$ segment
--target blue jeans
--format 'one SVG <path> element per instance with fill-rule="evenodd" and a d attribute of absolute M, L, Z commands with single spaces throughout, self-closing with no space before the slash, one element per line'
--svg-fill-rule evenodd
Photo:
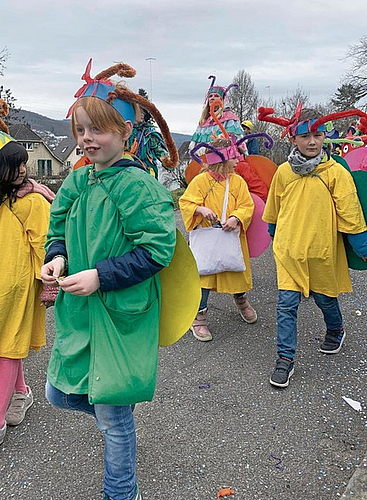
<path fill-rule="evenodd" d="M 208 299 L 210 291 L 210 289 L 202 288 L 201 289 L 201 301 L 199 307 L 199 311 L 203 311 L 202 310 L 207 308 Z M 244 292 L 240 292 L 242 293 L 236 293 L 232 295 L 235 295 L 233 296 L 238 298 L 243 296 L 246 293 Z"/>
<path fill-rule="evenodd" d="M 277 351 L 278 355 L 293 360 L 295 354 L 297 342 L 297 312 L 301 299 L 301 292 L 286 290 L 279 290 L 279 294 L 277 308 Z M 310 291 L 310 295 L 312 295 L 317 305 L 322 311 L 325 323 L 328 331 L 339 332 L 343 330 L 343 321 L 337 298 Z"/>
<path fill-rule="evenodd" d="M 51 385 L 48 381 L 46 387 L 46 399 L 54 406 L 58 408 L 80 411 L 94 416 L 98 427 L 104 433 L 105 445 L 104 464 L 105 468 L 104 491 L 112 500 L 132 500 L 136 493 L 136 437 L 132 406 L 116 406 L 101 404 L 90 405 L 88 401 L 88 395 L 66 394 Z"/>

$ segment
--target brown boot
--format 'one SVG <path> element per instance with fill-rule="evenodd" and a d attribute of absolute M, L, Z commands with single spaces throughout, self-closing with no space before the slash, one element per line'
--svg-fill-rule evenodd
<path fill-rule="evenodd" d="M 247 298 L 247 297 L 246 293 L 241 297 L 234 297 L 234 301 L 241 316 L 243 320 L 247 323 L 251 324 L 256 322 L 257 320 L 257 314 L 256 312 L 250 304 Z"/>
<path fill-rule="evenodd" d="M 196 339 L 203 342 L 212 340 L 212 336 L 207 326 L 207 307 L 201 311 L 198 312 L 196 317 L 191 327 L 190 328 L 193 334 Z"/>

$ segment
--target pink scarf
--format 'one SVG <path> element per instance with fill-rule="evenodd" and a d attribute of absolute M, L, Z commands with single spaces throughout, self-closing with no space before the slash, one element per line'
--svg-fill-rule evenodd
<path fill-rule="evenodd" d="M 51 203 L 55 197 L 53 191 L 46 186 L 42 184 L 37 183 L 34 179 L 28 179 L 26 183 L 17 191 L 17 197 L 20 198 L 24 197 L 27 194 L 34 192 L 43 195 L 48 202 Z"/>

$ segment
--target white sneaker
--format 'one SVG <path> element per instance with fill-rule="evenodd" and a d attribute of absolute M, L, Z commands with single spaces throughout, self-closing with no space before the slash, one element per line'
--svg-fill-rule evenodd
<path fill-rule="evenodd" d="M 32 406 L 33 402 L 33 397 L 32 392 L 29 386 L 27 386 L 28 393 L 26 394 L 19 392 L 14 392 L 10 403 L 6 413 L 6 421 L 8 425 L 12 426 L 16 426 L 20 424 L 24 420 L 27 410 Z"/>
<path fill-rule="evenodd" d="M 2 444 L 5 438 L 7 427 L 6 421 L 3 426 L 0 430 L 0 445 Z"/>

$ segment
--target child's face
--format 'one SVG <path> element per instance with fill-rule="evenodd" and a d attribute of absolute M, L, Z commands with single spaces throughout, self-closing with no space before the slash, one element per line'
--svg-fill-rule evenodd
<path fill-rule="evenodd" d="M 321 151 L 323 143 L 325 136 L 325 132 L 317 132 L 311 133 L 297 135 L 290 139 L 293 145 L 297 146 L 298 150 L 307 158 L 313 158 L 317 156 Z"/>
<path fill-rule="evenodd" d="M 87 113 L 82 107 L 78 107 L 75 113 L 75 129 L 77 133 L 77 139 L 78 145 L 89 159 L 96 165 L 97 171 L 111 166 L 117 161 L 122 158 L 124 150 L 124 141 L 131 135 L 132 126 L 130 122 L 126 122 L 126 133 L 123 137 L 120 133 L 112 131 L 103 131 L 94 126 Z"/>
<path fill-rule="evenodd" d="M 214 102 L 217 99 L 222 99 L 218 93 L 211 93 L 208 98 L 208 99 L 209 107 L 213 101 Z"/>
<path fill-rule="evenodd" d="M 20 164 L 19 170 L 19 174 L 17 178 L 13 182 L 12 180 L 12 184 L 17 186 L 22 184 L 26 175 L 27 172 L 26 167 L 26 163 L 24 162 Z"/>

